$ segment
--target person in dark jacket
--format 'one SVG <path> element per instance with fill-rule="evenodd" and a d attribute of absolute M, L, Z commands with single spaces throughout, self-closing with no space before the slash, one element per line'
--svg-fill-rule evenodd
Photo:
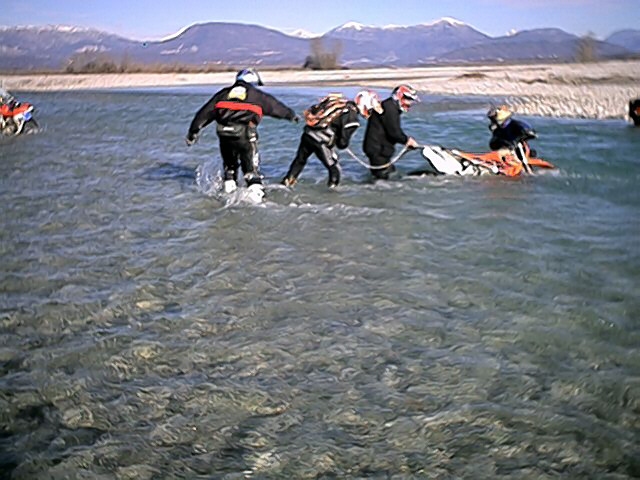
<path fill-rule="evenodd" d="M 382 102 L 383 113 L 373 113 L 369 119 L 365 133 L 363 149 L 369 160 L 371 166 L 380 167 L 389 164 L 395 150 L 394 144 L 401 144 L 409 148 L 417 148 L 418 145 L 414 138 L 407 136 L 401 128 L 400 115 L 408 111 L 415 102 L 419 100 L 416 90 L 408 85 L 400 85 L 393 90 L 391 96 Z M 388 179 L 390 175 L 395 169 L 395 165 L 390 165 L 385 168 L 370 169 L 371 174 L 378 179 Z"/>
<path fill-rule="evenodd" d="M 512 118 L 512 113 L 506 105 L 502 106 L 490 109 L 487 115 L 490 121 L 489 129 L 491 130 L 492 134 L 489 144 L 490 149 L 499 152 L 500 156 L 504 156 L 508 154 L 514 154 L 519 158 L 527 172 L 531 174 L 531 168 L 528 164 L 526 156 L 521 145 L 529 140 L 537 138 L 537 135 L 532 127 L 525 122 L 517 120 Z M 531 155 L 535 157 L 535 151 L 531 151 Z"/>
<path fill-rule="evenodd" d="M 307 122 L 304 129 L 296 155 L 281 183 L 287 186 L 294 185 L 305 166 L 311 154 L 315 154 L 328 171 L 328 188 L 334 188 L 338 186 L 341 176 L 337 150 L 347 148 L 354 133 L 359 126 L 358 113 L 367 119 L 372 111 L 382 112 L 381 104 L 375 92 L 367 90 L 363 90 L 356 95 L 354 101 L 350 101 L 340 94 L 331 94 L 304 112 Z"/>
<path fill-rule="evenodd" d="M 635 99 L 629 102 L 629 115 L 635 126 L 640 126 L 640 98 Z"/>
<path fill-rule="evenodd" d="M 259 170 L 258 135 L 257 127 L 264 115 L 298 122 L 298 118 L 293 110 L 269 94 L 255 87 L 264 85 L 257 71 L 245 68 L 238 73 L 234 84 L 219 91 L 197 112 L 189 128 L 186 141 L 189 146 L 196 142 L 200 131 L 210 123 L 216 121 L 224 172 L 224 188 L 227 193 L 237 189 L 237 181 L 238 167 L 242 169 L 244 179 L 249 189 L 254 191 L 261 198 L 263 194 L 262 187 L 262 177 Z"/>

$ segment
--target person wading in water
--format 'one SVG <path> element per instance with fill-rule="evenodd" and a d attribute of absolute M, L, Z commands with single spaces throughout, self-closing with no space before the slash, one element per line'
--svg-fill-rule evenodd
<path fill-rule="evenodd" d="M 234 84 L 219 91 L 197 112 L 189 128 L 186 139 L 187 145 L 191 146 L 196 142 L 200 131 L 213 121 L 217 121 L 217 132 L 223 164 L 224 176 L 224 189 L 228 194 L 237 188 L 238 167 L 242 170 L 243 176 L 251 195 L 256 201 L 260 201 L 264 194 L 259 166 L 258 137 L 257 128 L 263 116 L 289 120 L 298 122 L 299 118 L 294 111 L 271 95 L 257 88 L 263 84 L 258 72 L 252 69 L 243 69 L 237 73 L 236 80 Z"/>

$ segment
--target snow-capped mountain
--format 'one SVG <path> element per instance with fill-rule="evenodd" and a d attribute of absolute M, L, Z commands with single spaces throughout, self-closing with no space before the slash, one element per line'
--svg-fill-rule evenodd
<path fill-rule="evenodd" d="M 523 59 L 550 60 L 572 59 L 576 56 L 581 38 L 556 28 L 543 28 L 523 31 L 496 38 L 490 38 L 483 42 L 449 52 L 441 56 L 442 61 L 460 62 L 512 61 Z M 593 44 L 596 56 L 603 58 L 622 57 L 629 53 L 625 48 L 602 41 L 593 40 Z"/>
<path fill-rule="evenodd" d="M 64 69 L 71 57 L 79 55 L 99 55 L 118 64 L 125 61 L 153 64 L 178 65 L 219 65 L 233 67 L 248 65 L 285 66 L 302 66 L 319 41 L 326 52 L 337 51 L 340 64 L 348 67 L 369 66 L 404 66 L 448 62 L 515 60 L 572 58 L 579 38 L 558 29 L 543 29 L 519 32 L 502 37 L 493 38 L 456 19 L 443 18 L 433 22 L 410 25 L 392 25 L 376 26 L 353 22 L 343 24 L 318 37 L 303 31 L 286 33 L 262 26 L 233 23 L 211 22 L 191 25 L 161 40 L 140 41 L 91 29 L 71 26 L 19 27 L 0 27 L 0 70 L 33 69 Z M 637 30 L 610 37 L 619 45 L 603 42 L 596 43 L 598 54 L 604 57 L 630 55 L 627 45 L 633 48 Z"/>
<path fill-rule="evenodd" d="M 469 46 L 491 38 L 466 24 L 452 18 L 444 18 L 434 22 L 406 26 L 396 25 L 389 25 L 378 27 L 352 22 L 347 23 L 327 32 L 324 36 L 327 40 L 340 41 L 343 47 L 343 61 L 348 63 L 357 59 L 368 58 L 372 64 L 382 63 L 384 59 L 393 58 L 401 65 L 419 64 L 435 61 L 439 55 L 450 51 Z"/>
<path fill-rule="evenodd" d="M 291 36 L 301 38 L 316 38 L 322 36 L 321 34 L 313 33 L 303 29 L 294 29 L 296 30 L 289 31 L 285 31 L 284 33 Z"/>
<path fill-rule="evenodd" d="M 0 27 L 0 68 L 45 68 L 56 69 L 63 68 L 66 61 L 75 54 L 89 51 L 116 52 L 120 53 L 134 47 L 138 42 L 108 33 L 86 28 L 69 26 L 19 26 L 15 27 Z"/>
<path fill-rule="evenodd" d="M 260 26 L 229 23 L 206 23 L 192 25 L 160 41 L 143 41 L 126 39 L 108 33 L 85 29 L 22 27 L 6 27 L 0 30 L 0 69 L 64 69 L 70 58 L 81 53 L 96 52 L 118 64 L 125 61 L 142 63 L 200 65 L 210 64 L 223 65 L 277 65 L 300 66 L 308 53 L 308 40 L 290 36 L 278 31 Z"/>

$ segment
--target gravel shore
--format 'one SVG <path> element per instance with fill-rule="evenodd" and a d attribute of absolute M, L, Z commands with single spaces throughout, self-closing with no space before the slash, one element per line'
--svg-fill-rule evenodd
<path fill-rule="evenodd" d="M 263 78 L 270 85 L 356 85 L 391 88 L 400 83 L 410 83 L 422 93 L 452 95 L 479 95 L 505 98 L 517 113 L 542 116 L 603 119 L 628 119 L 628 101 L 640 97 L 640 61 L 612 61 L 580 64 L 543 64 L 496 66 L 474 66 L 323 71 L 263 71 Z M 66 74 L 34 75 L 7 75 L 0 77 L 5 88 L 12 92 L 29 91 L 52 91 L 140 87 L 199 85 L 211 84 L 218 85 L 233 82 L 234 72 L 199 74 Z"/>

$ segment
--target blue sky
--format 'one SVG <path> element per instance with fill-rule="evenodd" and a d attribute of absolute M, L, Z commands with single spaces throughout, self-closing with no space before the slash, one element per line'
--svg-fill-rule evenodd
<path fill-rule="evenodd" d="M 258 24 L 286 31 L 301 29 L 315 33 L 321 33 L 349 21 L 380 26 L 389 24 L 406 25 L 431 22 L 442 17 L 452 17 L 492 36 L 503 35 L 510 31 L 544 27 L 557 27 L 580 36 L 592 31 L 598 38 L 603 38 L 618 30 L 629 28 L 640 29 L 640 0 L 367 0 L 229 0 L 225 1 L 211 0 L 0 0 L 0 25 L 69 25 L 95 28 L 132 38 L 153 40 L 168 36 L 191 24 L 212 21 L 222 21 Z"/>

